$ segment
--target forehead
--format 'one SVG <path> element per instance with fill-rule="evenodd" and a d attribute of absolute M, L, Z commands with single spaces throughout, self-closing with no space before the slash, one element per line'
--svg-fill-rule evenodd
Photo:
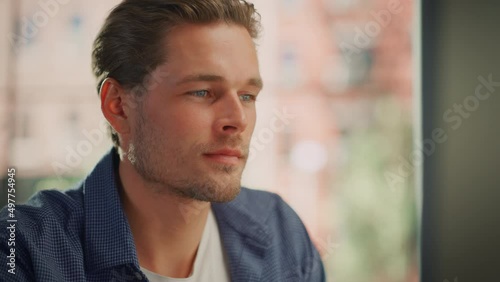
<path fill-rule="evenodd" d="M 164 66 L 168 69 L 168 72 L 172 75 L 181 77 L 195 73 L 207 73 L 222 76 L 228 79 L 246 79 L 259 76 L 258 63 L 256 48 L 252 38 L 246 29 L 240 25 L 221 23 L 214 23 L 212 24 L 187 24 L 174 28 L 168 35 L 164 44 L 164 49 L 166 53 L 166 62 Z"/>

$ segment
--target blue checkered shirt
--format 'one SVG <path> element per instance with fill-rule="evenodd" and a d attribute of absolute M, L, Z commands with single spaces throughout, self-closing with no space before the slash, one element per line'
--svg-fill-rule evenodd
<path fill-rule="evenodd" d="M 38 192 L 24 205 L 17 206 L 15 212 L 16 221 L 15 236 L 15 274 L 8 273 L 8 264 L 12 246 L 7 246 L 10 234 L 6 207 L 0 213 L 0 281 L 148 281 L 145 275 L 141 272 L 132 234 L 126 217 L 123 211 L 116 182 L 117 176 L 116 169 L 118 162 L 116 151 L 112 149 L 96 166 L 89 176 L 73 189 L 65 191 L 49 190 Z M 293 281 L 316 282 L 325 281 L 325 274 L 321 258 L 312 243 L 303 224 L 295 212 L 276 194 L 242 188 L 240 194 L 231 202 L 212 205 L 228 259 L 231 281 Z"/>

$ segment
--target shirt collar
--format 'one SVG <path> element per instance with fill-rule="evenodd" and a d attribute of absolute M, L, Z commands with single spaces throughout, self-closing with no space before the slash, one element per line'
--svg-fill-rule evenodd
<path fill-rule="evenodd" d="M 232 279 L 236 281 L 254 281 L 259 280 L 265 267 L 265 256 L 272 243 L 272 238 L 269 228 L 266 224 L 267 218 L 272 213 L 269 209 L 273 206 L 270 202 L 272 197 L 253 198 L 257 193 L 250 193 L 250 189 L 242 188 L 241 192 L 233 201 L 226 203 L 216 203 L 212 204 L 212 209 L 217 220 L 220 234 L 228 259 Z"/>
<path fill-rule="evenodd" d="M 248 189 L 243 187 L 240 193 L 233 201 L 225 203 L 212 203 L 212 209 L 217 219 L 220 229 L 230 229 L 238 233 L 243 237 L 248 238 L 257 247 L 264 249 L 266 249 L 269 245 L 271 235 L 270 234 L 268 228 L 265 224 L 266 218 L 260 217 L 259 215 L 269 216 L 269 214 L 262 210 L 262 213 L 256 212 L 252 212 L 250 209 L 247 197 Z"/>

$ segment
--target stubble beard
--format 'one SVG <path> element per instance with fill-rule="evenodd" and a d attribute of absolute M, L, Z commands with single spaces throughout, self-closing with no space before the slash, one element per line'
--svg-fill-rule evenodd
<path fill-rule="evenodd" d="M 185 150 L 180 147 L 164 149 L 165 144 L 169 144 L 169 138 L 158 130 L 154 130 L 141 112 L 137 121 L 135 138 L 130 141 L 127 153 L 127 158 L 136 170 L 155 192 L 160 194 L 169 193 L 184 199 L 221 203 L 231 201 L 239 194 L 241 187 L 241 177 L 248 154 L 248 145 L 242 149 L 242 137 L 230 137 L 217 140 L 217 146 L 202 144 L 195 145 L 187 152 L 200 152 L 199 156 L 201 161 L 201 153 L 224 146 L 241 148 L 245 154 L 243 165 L 237 166 L 211 163 L 212 172 L 195 167 L 189 170 L 188 158 Z"/>

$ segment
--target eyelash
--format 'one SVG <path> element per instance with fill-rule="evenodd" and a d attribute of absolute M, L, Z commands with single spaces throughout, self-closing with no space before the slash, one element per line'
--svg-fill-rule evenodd
<path fill-rule="evenodd" d="M 201 92 L 206 92 L 207 96 L 209 93 L 209 91 L 207 90 L 197 90 L 195 91 L 189 92 L 189 94 L 196 97 L 200 97 L 201 99 L 201 96 L 195 95 Z"/>
<path fill-rule="evenodd" d="M 244 102 L 255 102 L 257 97 L 255 96 L 257 95 L 247 94 L 243 94 L 239 96 L 241 101 L 242 98 L 242 97 L 246 96 L 249 97 L 249 100 L 242 100 Z"/>
<path fill-rule="evenodd" d="M 209 95 L 210 95 L 210 91 L 208 90 L 198 90 L 189 92 L 187 93 L 193 96 L 200 98 L 204 98 Z M 240 98 L 243 102 L 252 102 L 256 101 L 256 95 L 248 94 L 243 94 L 239 96 Z M 199 93 L 202 92 L 207 95 L 202 96 L 198 96 Z M 247 97 L 250 99 L 246 100 L 242 99 L 242 97 Z"/>

